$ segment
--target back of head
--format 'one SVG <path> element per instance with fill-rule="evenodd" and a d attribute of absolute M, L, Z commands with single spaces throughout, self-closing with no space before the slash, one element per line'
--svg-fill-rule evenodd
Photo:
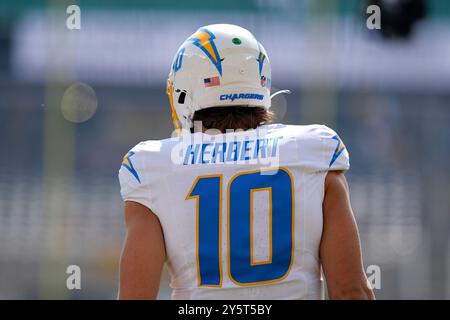
<path fill-rule="evenodd" d="M 221 107 L 215 107 L 203 109 L 195 112 L 193 118 L 194 124 L 200 120 L 202 126 L 198 126 L 203 130 L 207 130 L 214 129 L 219 131 L 225 133 L 228 128 L 234 131 L 239 130 L 244 130 L 255 129 L 261 125 L 271 123 L 273 119 L 273 113 L 261 107 L 239 106 L 233 106 L 229 107 L 223 106 Z M 199 127 L 194 125 L 194 128 Z"/>
<path fill-rule="evenodd" d="M 245 129 L 255 128 L 260 124 L 270 122 L 272 116 L 268 111 L 271 105 L 270 100 L 271 66 L 265 49 L 248 30 L 235 25 L 223 24 L 216 24 L 200 28 L 181 45 L 174 58 L 167 83 L 167 92 L 171 106 L 174 125 L 178 129 L 182 128 L 191 131 L 194 121 L 203 121 L 203 128 L 215 128 L 223 132 L 227 129 Z"/>

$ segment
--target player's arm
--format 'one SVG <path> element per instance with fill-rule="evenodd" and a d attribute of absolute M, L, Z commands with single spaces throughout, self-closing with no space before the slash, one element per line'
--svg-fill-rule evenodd
<path fill-rule="evenodd" d="M 125 221 L 127 230 L 126 234 L 126 238 L 120 262 L 119 299 L 156 299 L 158 293 L 163 265 L 165 260 L 165 249 L 162 229 L 158 218 L 149 208 L 136 202 L 130 201 L 125 201 Z"/>
<path fill-rule="evenodd" d="M 359 237 L 357 227 L 350 204 L 349 192 L 347 182 L 343 173 L 336 171 L 329 171 L 325 181 L 325 193 L 323 205 L 323 214 L 324 216 L 323 231 L 320 248 L 320 257 L 327 284 L 329 299 L 376 299 L 368 284 L 363 265 Z"/>

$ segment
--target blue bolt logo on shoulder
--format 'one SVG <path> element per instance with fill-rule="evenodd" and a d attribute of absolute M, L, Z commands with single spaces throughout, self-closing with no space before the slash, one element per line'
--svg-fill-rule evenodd
<path fill-rule="evenodd" d="M 253 93 L 232 93 L 230 94 L 224 94 L 220 95 L 219 99 L 222 101 L 230 100 L 231 101 L 242 99 L 261 100 L 263 100 L 265 95 Z"/>
<path fill-rule="evenodd" d="M 136 153 L 132 151 L 129 151 L 123 158 L 122 166 L 126 168 L 136 179 L 140 184 L 141 182 L 140 178 L 139 176 L 133 165 L 133 164 L 130 158 Z"/>

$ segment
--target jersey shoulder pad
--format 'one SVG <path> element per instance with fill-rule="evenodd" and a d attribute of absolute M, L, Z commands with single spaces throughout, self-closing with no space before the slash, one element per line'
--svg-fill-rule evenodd
<path fill-rule="evenodd" d="M 340 170 L 349 170 L 349 156 L 344 144 L 335 131 L 324 125 L 314 125 L 307 125 L 289 126 L 288 130 L 295 136 L 298 152 L 298 161 L 303 167 L 313 171 Z"/>
<path fill-rule="evenodd" d="M 138 144 L 124 155 L 121 166 L 119 170 L 119 179 L 121 190 L 121 195 L 124 201 L 134 201 L 142 204 L 150 208 L 152 205 L 150 189 L 151 181 L 151 172 L 155 156 L 158 152 L 160 147 L 159 141 L 146 141 Z"/>
<path fill-rule="evenodd" d="M 324 161 L 323 166 L 328 170 L 341 170 L 345 171 L 349 169 L 350 165 L 349 160 L 349 154 L 347 149 L 345 145 L 336 132 L 325 125 L 321 125 L 317 127 L 317 133 L 319 137 L 322 142 L 324 152 L 323 153 Z"/>

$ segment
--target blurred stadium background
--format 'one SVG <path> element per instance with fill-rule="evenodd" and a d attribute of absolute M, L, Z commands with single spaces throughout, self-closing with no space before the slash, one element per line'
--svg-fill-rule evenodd
<path fill-rule="evenodd" d="M 450 292 L 450 1 L 425 0 L 424 16 L 408 28 L 412 8 L 398 6 L 399 1 L 253 0 L 201 1 L 92 0 L 88 1 L 12 1 L 0 0 L 0 298 L 112 299 L 116 297 L 118 265 L 124 230 L 117 174 L 123 154 L 141 140 L 166 138 L 171 134 L 170 108 L 165 95 L 165 82 L 172 58 L 181 42 L 200 26 L 218 22 L 238 24 L 251 30 L 267 49 L 273 68 L 272 85 L 279 89 L 290 89 L 294 94 L 276 97 L 273 105 L 279 121 L 292 124 L 323 123 L 338 131 L 350 152 L 352 167 L 348 175 L 354 209 L 359 224 L 366 267 L 373 264 L 381 267 L 381 289 L 375 292 L 379 299 L 449 299 Z M 366 8 L 369 2 L 382 5 L 383 32 L 366 29 Z M 82 290 L 66 290 L 66 267 L 71 264 L 80 265 L 82 272 Z M 81 7 L 81 30 L 66 29 L 66 7 L 75 3 Z M 170 291 L 165 275 L 159 298 L 169 298 Z"/>

